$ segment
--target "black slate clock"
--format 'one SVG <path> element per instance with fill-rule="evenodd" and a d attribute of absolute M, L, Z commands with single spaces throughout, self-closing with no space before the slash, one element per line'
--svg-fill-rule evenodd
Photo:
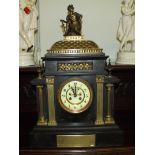
<path fill-rule="evenodd" d="M 59 41 L 53 44 L 46 55 L 42 58 L 45 63 L 44 71 L 39 70 L 39 78 L 33 80 L 32 84 L 36 85 L 38 108 L 38 122 L 31 134 L 31 146 L 37 148 L 69 147 L 91 147 L 114 146 L 118 146 L 122 144 L 122 132 L 115 122 L 113 110 L 114 108 L 114 84 L 118 79 L 107 73 L 106 62 L 107 57 L 103 51 L 95 42 L 85 39 L 79 32 L 75 35 L 76 25 L 70 25 L 75 26 L 74 29 L 68 29 L 64 36 L 64 40 Z M 72 11 L 75 9 L 70 6 L 68 11 Z M 79 23 L 81 20 L 82 16 L 80 16 Z M 66 21 L 66 27 L 67 25 L 69 21 Z"/>

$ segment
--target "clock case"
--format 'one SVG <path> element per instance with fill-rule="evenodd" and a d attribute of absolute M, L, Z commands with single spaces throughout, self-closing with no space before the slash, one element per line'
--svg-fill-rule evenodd
<path fill-rule="evenodd" d="M 104 53 L 97 55 L 93 54 L 89 55 L 85 54 L 52 54 L 48 53 L 42 58 L 45 63 L 44 67 L 38 70 L 39 74 L 38 78 L 33 80 L 31 84 L 36 85 L 37 91 L 38 113 L 38 121 L 36 125 L 31 133 L 31 148 L 43 148 L 66 147 L 95 147 L 114 146 L 118 146 L 122 145 L 123 141 L 123 133 L 115 122 L 114 117 L 114 84 L 118 82 L 117 78 L 110 75 L 110 69 L 107 73 L 106 59 L 109 58 Z M 57 95 L 58 90 L 60 85 L 65 80 L 70 78 L 79 78 L 85 80 L 89 83 L 92 88 L 93 92 L 93 99 L 91 104 L 89 108 L 85 111 L 81 113 L 73 114 L 66 111 L 62 108 L 58 102 Z M 95 135 L 93 145 L 88 144 L 84 145 L 83 143 L 84 139 L 82 137 L 80 142 L 78 142 L 82 144 L 80 146 L 72 145 L 72 139 L 68 142 L 66 139 L 66 143 L 70 143 L 69 145 L 59 145 L 58 136 L 62 135 Z M 81 68 L 77 67 L 81 65 Z"/>

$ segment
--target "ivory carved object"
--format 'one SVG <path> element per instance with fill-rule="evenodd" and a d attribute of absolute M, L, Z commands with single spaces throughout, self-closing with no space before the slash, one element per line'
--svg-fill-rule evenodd
<path fill-rule="evenodd" d="M 19 29 L 20 43 L 19 45 L 20 59 L 25 67 L 25 65 L 34 65 L 34 63 L 30 62 L 30 61 L 34 61 L 35 42 L 35 37 L 38 27 L 37 28 L 38 11 L 36 5 L 37 0 L 19 0 Z M 24 63 L 24 61 L 29 61 L 29 62 Z M 21 65 L 22 67 L 22 64 Z"/>
<path fill-rule="evenodd" d="M 134 32 L 135 26 L 135 1 L 133 0 L 123 0 L 122 3 L 121 7 L 121 11 L 122 15 L 120 19 L 117 34 L 117 38 L 120 43 L 119 51 L 117 56 L 117 60 L 116 63 L 121 64 L 134 64 L 134 60 L 135 44 L 135 36 Z"/>

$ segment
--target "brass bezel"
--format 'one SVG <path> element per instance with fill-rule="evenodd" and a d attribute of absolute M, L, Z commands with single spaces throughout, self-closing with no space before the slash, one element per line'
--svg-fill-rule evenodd
<path fill-rule="evenodd" d="M 88 109 L 90 106 L 92 102 L 93 98 L 93 91 L 90 85 L 86 80 L 79 78 L 70 78 L 62 82 L 58 90 L 57 97 L 59 103 L 62 108 L 66 111 L 70 113 L 75 114 L 81 113 Z M 64 105 L 61 99 L 61 92 L 63 87 L 68 83 L 72 81 L 76 81 L 74 80 L 82 82 L 84 84 L 88 87 L 90 94 L 90 98 L 88 104 L 80 110 L 72 110 L 68 108 L 65 106 Z"/>

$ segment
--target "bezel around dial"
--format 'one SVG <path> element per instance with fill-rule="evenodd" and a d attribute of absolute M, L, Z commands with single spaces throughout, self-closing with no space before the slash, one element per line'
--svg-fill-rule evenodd
<path fill-rule="evenodd" d="M 60 105 L 64 110 L 70 113 L 81 113 L 88 109 L 90 106 L 92 102 L 93 98 L 93 93 L 92 89 L 90 85 L 87 81 L 80 78 L 70 78 L 62 82 L 58 90 L 57 98 Z M 61 93 L 63 89 L 66 84 L 71 82 L 73 81 L 78 81 L 82 83 L 88 88 L 90 95 L 90 97 L 88 103 L 82 108 L 78 110 L 74 109 L 70 109 L 70 108 L 65 106 L 61 98 Z"/>

